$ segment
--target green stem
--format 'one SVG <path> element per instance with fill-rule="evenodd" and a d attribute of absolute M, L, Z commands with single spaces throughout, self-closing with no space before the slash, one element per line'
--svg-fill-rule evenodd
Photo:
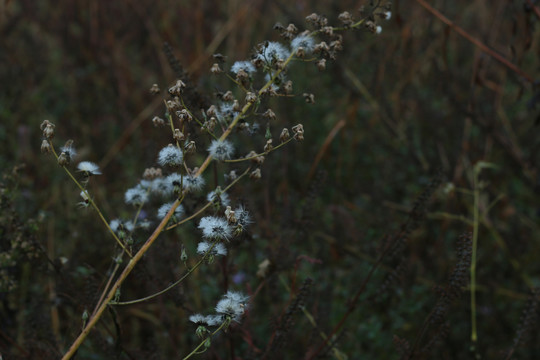
<path fill-rule="evenodd" d="M 129 257 L 133 257 L 132 256 L 131 252 L 126 248 L 122 242 L 117 236 L 116 234 L 111 228 L 108 221 L 107 221 L 98 207 L 90 196 L 88 192 L 75 178 L 72 174 L 67 168 L 66 166 L 61 166 L 72 180 L 87 197 L 89 202 L 98 214 L 98 215 L 116 241 L 121 247 L 128 255 Z M 58 161 L 58 156 L 51 141 L 49 140 L 50 145 L 53 153 Z"/>
<path fill-rule="evenodd" d="M 473 347 L 477 340 L 476 306 L 476 268 L 477 250 L 478 240 L 479 218 L 479 201 L 480 191 L 478 183 L 478 177 L 480 169 L 475 168 L 473 171 L 473 189 L 474 193 L 473 216 L 473 223 L 472 254 L 470 272 L 471 315 L 471 340 L 473 343 Z"/>
<path fill-rule="evenodd" d="M 111 305 L 128 305 L 143 302 L 151 299 L 163 294 L 179 284 L 186 278 L 202 264 L 208 257 L 210 253 L 214 248 L 217 244 L 217 239 L 212 245 L 205 253 L 201 259 L 191 268 L 178 280 L 164 289 L 158 292 L 143 298 L 138 299 L 129 301 L 121 302 L 116 302 L 112 301 L 108 303 Z"/>
<path fill-rule="evenodd" d="M 292 137 L 287 140 L 283 142 L 269 150 L 255 155 L 249 157 L 236 159 L 228 160 L 223 160 L 224 162 L 233 163 L 237 162 L 241 162 L 254 159 L 261 156 L 266 156 L 271 152 L 276 150 L 293 140 L 293 138 Z"/>
<path fill-rule="evenodd" d="M 230 323 L 231 322 L 230 318 L 227 318 L 220 326 L 220 327 L 213 332 L 210 336 L 206 338 L 189 354 L 185 357 L 182 359 L 184 360 L 188 359 L 194 355 L 197 354 L 199 349 L 213 336 L 219 332 L 222 328 L 227 327 Z"/>

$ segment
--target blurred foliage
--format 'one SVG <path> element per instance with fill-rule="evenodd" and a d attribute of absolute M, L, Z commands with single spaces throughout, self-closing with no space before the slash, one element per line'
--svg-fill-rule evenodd
<path fill-rule="evenodd" d="M 487 359 L 504 359 L 511 348 L 515 359 L 538 359 L 540 344 L 525 340 L 537 337 L 538 291 L 531 297 L 531 289 L 540 287 L 540 254 L 539 95 L 537 84 L 514 72 L 426 10 L 421 1 L 394 1 L 391 20 L 382 22 L 383 33 L 349 32 L 344 35 L 344 51 L 320 73 L 312 63 L 294 63 L 288 73 L 296 93 L 313 92 L 316 104 L 306 104 L 302 97 L 272 99 L 269 104 L 279 117 L 270 127 L 276 137 L 284 126 L 304 123 L 306 140 L 267 156 L 260 182 L 244 182 L 230 194 L 252 212 L 255 222 L 248 236 L 232 244 L 229 257 L 197 271 L 183 285 L 148 303 L 113 308 L 100 322 L 78 352 L 79 359 L 150 359 L 183 357 L 198 344 L 194 326 L 187 321 L 190 313 L 209 311 L 229 286 L 254 295 L 248 317 L 225 334 L 218 334 L 203 359 L 304 358 L 325 346 L 320 333 L 330 334 L 346 313 L 367 276 L 371 276 L 335 340 L 335 348 L 319 352 L 333 358 L 400 359 L 399 344 L 413 346 L 436 304 L 460 256 L 455 256 L 459 235 L 471 231 L 473 215 L 473 166 L 482 160 L 498 166 L 480 173 L 478 273 L 478 354 Z M 92 180 L 91 191 L 109 219 L 132 214 L 123 203 L 123 192 L 137 183 L 146 167 L 154 166 L 157 152 L 169 139 L 168 131 L 152 126 L 152 116 L 164 116 L 161 97 L 151 97 L 149 87 L 156 82 L 164 90 L 177 79 L 162 49 L 167 41 L 206 104 L 214 101 L 214 93 L 232 89 L 232 83 L 209 74 L 215 52 L 228 56 L 228 63 L 249 58 L 255 44 L 280 38 L 273 25 L 293 23 L 301 30 L 306 26 L 304 18 L 313 12 L 325 14 L 334 25 L 340 12 L 347 10 L 357 15 L 358 1 L 124 1 L 41 1 L 19 0 L 0 3 L 0 168 L 5 176 L 1 186 L 0 245 L 0 354 L 7 359 L 57 359 L 80 332 L 82 312 L 92 310 L 110 271 L 114 242 L 92 211 L 77 208 L 79 191 L 52 158 L 39 153 L 41 120 L 48 119 L 56 124 L 56 143 L 74 139 L 80 158 L 100 163 L 104 174 Z M 540 5 L 534 1 L 436 0 L 430 4 L 476 39 L 532 77 L 537 76 L 540 47 Z M 179 277 L 181 243 L 194 255 L 199 235 L 194 224 L 164 233 L 122 287 L 122 298 L 133 299 L 157 292 Z M 445 333 L 425 335 L 435 343 L 414 358 L 456 359 L 470 357 L 470 296 L 466 286 L 447 311 Z M 427 213 L 411 231 L 403 233 L 411 208 L 439 171 L 444 175 L 431 197 L 419 200 Z M 238 140 L 246 149 L 263 144 L 263 133 Z M 265 258 L 273 264 L 264 281 L 255 275 Z M 207 179 L 210 189 L 226 168 L 217 164 Z M 400 247 L 378 262 L 392 238 Z M 281 349 L 270 345 L 278 337 Z"/>

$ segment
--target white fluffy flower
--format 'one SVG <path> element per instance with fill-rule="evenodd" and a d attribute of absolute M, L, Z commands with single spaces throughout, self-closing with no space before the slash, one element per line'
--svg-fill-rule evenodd
<path fill-rule="evenodd" d="M 198 244 L 197 251 L 197 253 L 204 256 L 210 249 L 211 248 L 210 254 L 216 256 L 223 256 L 227 255 L 227 248 L 221 243 L 217 243 L 212 249 L 212 243 L 205 241 L 203 241 Z"/>
<path fill-rule="evenodd" d="M 217 313 L 223 315 L 230 316 L 233 321 L 239 322 L 246 309 L 248 297 L 238 292 L 228 291 L 218 303 L 215 309 Z"/>
<path fill-rule="evenodd" d="M 162 220 L 170 210 L 174 204 L 175 203 L 172 202 L 164 204 L 158 209 L 158 213 L 157 217 Z M 179 205 L 174 211 L 173 216 L 177 221 L 184 213 L 184 209 L 182 205 Z"/>
<path fill-rule="evenodd" d="M 237 221 L 236 223 L 243 229 L 245 229 L 248 225 L 252 223 L 251 216 L 247 210 L 242 206 L 239 206 L 234 210 Z"/>
<path fill-rule="evenodd" d="M 231 68 L 231 72 L 235 74 L 236 74 L 241 70 L 242 70 L 249 74 L 256 72 L 256 68 L 255 67 L 250 61 L 236 61 Z"/>
<path fill-rule="evenodd" d="M 219 160 L 223 160 L 230 159 L 234 151 L 233 145 L 229 141 L 225 140 L 221 141 L 222 140 L 213 140 L 208 150 L 210 154 L 214 159 Z"/>
<path fill-rule="evenodd" d="M 226 219 L 213 216 L 209 216 L 201 219 L 198 227 L 202 230 L 204 239 L 215 240 L 213 239 L 222 240 L 229 240 L 232 236 L 233 230 L 232 228 Z"/>
<path fill-rule="evenodd" d="M 260 47 L 260 51 L 258 55 L 257 53 L 257 58 L 267 62 L 271 62 L 278 59 L 285 60 L 289 55 L 288 50 L 281 44 L 277 42 L 269 42 L 264 44 Z"/>
<path fill-rule="evenodd" d="M 86 173 L 89 175 L 98 175 L 102 174 L 99 169 L 98 165 L 92 162 L 88 161 L 81 161 L 77 166 L 78 170 Z"/>
<path fill-rule="evenodd" d="M 230 200 L 228 194 L 224 192 L 219 188 L 219 190 L 217 189 L 210 192 L 207 196 L 207 201 L 210 202 L 219 202 L 222 206 L 226 206 L 225 207 L 230 205 Z"/>
<path fill-rule="evenodd" d="M 205 185 L 205 181 L 203 177 L 201 176 L 196 176 L 188 175 L 183 178 L 183 188 L 189 192 L 193 192 L 201 190 L 204 186 Z"/>
<path fill-rule="evenodd" d="M 170 145 L 160 150 L 158 157 L 158 163 L 162 166 L 177 166 L 182 164 L 183 156 L 182 151 L 173 145 Z"/>
<path fill-rule="evenodd" d="M 294 51 L 296 51 L 301 47 L 303 48 L 306 54 L 310 53 L 314 50 L 315 46 L 315 41 L 312 36 L 301 35 L 294 38 L 291 42 L 291 46 Z"/>
<path fill-rule="evenodd" d="M 135 187 L 127 190 L 124 195 L 125 201 L 128 204 L 136 205 L 141 205 L 145 203 L 148 199 L 148 194 L 146 190 L 141 186 L 140 187 L 139 185 Z"/>

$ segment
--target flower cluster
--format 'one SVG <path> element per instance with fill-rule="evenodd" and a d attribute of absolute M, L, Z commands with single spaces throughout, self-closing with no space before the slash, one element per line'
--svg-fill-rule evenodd
<path fill-rule="evenodd" d="M 189 320 L 198 325 L 215 326 L 219 325 L 227 320 L 232 321 L 239 322 L 247 310 L 249 297 L 242 294 L 243 293 L 232 291 L 228 291 L 216 305 L 215 310 L 217 314 L 204 316 L 200 314 L 191 315 Z"/>

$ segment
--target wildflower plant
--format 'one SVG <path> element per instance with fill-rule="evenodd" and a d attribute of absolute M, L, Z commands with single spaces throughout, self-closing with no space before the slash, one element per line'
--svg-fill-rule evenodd
<path fill-rule="evenodd" d="M 238 60 L 229 66 L 222 57 L 209 69 L 213 76 L 222 77 L 231 87 L 206 109 L 193 109 L 185 96 L 189 84 L 180 79 L 167 89 L 168 98 L 164 99 L 165 119 L 155 115 L 151 121 L 161 130 L 169 128 L 168 139 L 157 155 L 155 167 L 145 170 L 141 180 L 124 193 L 124 202 L 134 208 L 131 218 L 108 221 L 92 198 L 88 185 L 92 176 L 101 174 L 99 167 L 88 161 L 81 161 L 76 168 L 84 176 L 80 181 L 70 169 L 77 154 L 71 140 L 57 151 L 53 143 L 56 126 L 46 119 L 41 126 L 43 133 L 42 152 L 54 154 L 59 164 L 80 189 L 83 202 L 95 211 L 116 242 L 118 252 L 113 261 L 113 270 L 94 310 L 85 319 L 83 330 L 64 355 L 64 360 L 72 357 L 108 307 L 144 302 L 161 295 L 189 278 L 203 264 L 212 264 L 215 257 L 229 256 L 232 241 L 250 228 L 256 227 L 248 210 L 229 196 L 228 191 L 242 181 L 256 181 L 264 176 L 264 158 L 290 143 L 305 141 L 305 127 L 309 132 L 310 124 L 295 123 L 274 133 L 272 125 L 278 116 L 269 105 L 270 99 L 282 97 L 303 97 L 308 104 L 316 102 L 312 93 L 295 93 L 288 70 L 296 63 L 314 64 L 320 70 L 324 70 L 328 62 L 336 59 L 343 46 L 342 31 L 365 29 L 376 34 L 378 25 L 375 15 L 388 8 L 379 2 L 357 21 L 348 11 L 339 16 L 340 26 L 331 26 L 328 19 L 318 14 L 310 14 L 306 19 L 311 29 L 300 32 L 295 25 L 284 26 L 275 25 L 284 41 L 265 41 L 257 45 L 251 57 Z M 200 239 L 195 254 L 189 254 L 184 248 L 180 257 L 186 268 L 184 275 L 163 290 L 140 299 L 122 301 L 121 286 L 162 232 L 176 228 L 190 221 L 197 223 Z M 215 307 L 215 314 L 206 316 L 198 314 L 190 316 L 189 320 L 198 326 L 195 333 L 203 340 L 186 358 L 194 355 L 210 345 L 212 337 L 247 316 L 250 298 L 240 292 L 228 290 Z M 211 164 L 218 162 L 229 169 L 228 182 L 222 182 L 212 191 L 206 187 L 205 173 Z M 262 140 L 251 148 L 244 148 L 234 137 L 242 133 L 256 134 L 260 129 L 261 120 L 268 124 Z M 152 224 L 147 214 L 156 214 L 153 232 L 144 241 L 142 229 Z M 204 202 L 197 193 L 204 190 L 209 191 Z M 151 94 L 160 94 L 159 88 L 154 84 Z M 195 264 L 188 266 L 187 260 L 194 257 Z M 213 332 L 207 327 L 217 327 Z M 198 161 L 202 154 L 205 160 Z M 189 200 L 190 206 L 183 206 Z"/>

